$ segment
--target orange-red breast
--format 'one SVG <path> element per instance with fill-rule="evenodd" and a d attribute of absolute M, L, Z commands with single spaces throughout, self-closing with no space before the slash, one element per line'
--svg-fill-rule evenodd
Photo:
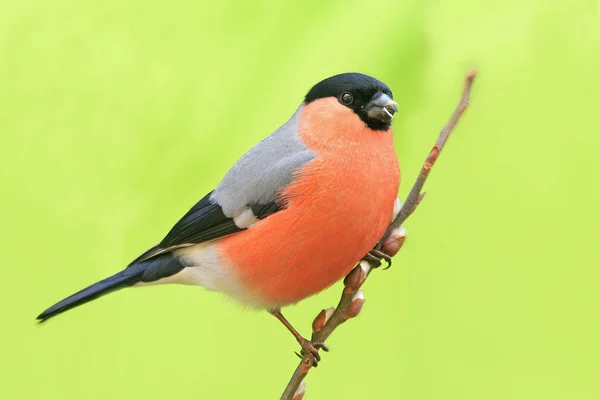
<path fill-rule="evenodd" d="M 37 317 L 42 321 L 119 288 L 130 286 L 161 283 L 193 284 L 224 293 L 246 304 L 271 310 L 297 302 L 326 288 L 345 276 L 380 240 L 392 218 L 401 174 L 393 145 L 391 119 L 398 110 L 390 89 L 380 81 L 362 74 L 348 73 L 325 79 L 313 87 L 288 121 L 241 157 L 212 192 L 199 201 L 171 230 L 160 243 L 140 256 L 121 272 L 92 285 L 52 306 Z"/>

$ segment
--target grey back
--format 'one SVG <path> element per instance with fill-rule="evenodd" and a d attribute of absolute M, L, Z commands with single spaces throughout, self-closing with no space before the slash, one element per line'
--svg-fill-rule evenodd
<path fill-rule="evenodd" d="M 243 155 L 228 172 L 211 195 L 211 200 L 222 207 L 224 214 L 228 217 L 232 217 L 251 204 L 266 204 L 274 202 L 277 192 L 284 186 L 291 182 L 295 171 L 304 164 L 313 159 L 316 155 L 308 150 L 297 134 L 299 118 L 303 107 L 303 103 L 287 122 Z"/>

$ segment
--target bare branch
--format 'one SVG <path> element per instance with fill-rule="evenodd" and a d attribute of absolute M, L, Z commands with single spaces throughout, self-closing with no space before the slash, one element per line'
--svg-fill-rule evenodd
<path fill-rule="evenodd" d="M 414 211 L 426 193 L 420 193 L 429 174 L 439 155 L 446 143 L 453 129 L 468 106 L 472 84 L 476 75 L 476 70 L 472 69 L 467 75 L 464 87 L 460 101 L 446 126 L 442 130 L 439 135 L 435 145 L 430 152 L 407 198 L 395 220 L 391 223 L 384 237 L 385 240 L 393 230 L 399 228 L 402 224 Z"/>
<path fill-rule="evenodd" d="M 360 288 L 365 281 L 370 271 L 376 267 L 373 262 L 363 260 L 344 278 L 344 289 L 340 301 L 335 309 L 324 310 L 314 319 L 312 339 L 313 342 L 325 342 L 335 329 L 347 320 L 356 316 L 360 311 L 364 302 L 364 296 Z M 382 248 L 387 238 L 400 229 L 402 224 L 415 210 L 425 194 L 421 191 L 428 176 L 440 153 L 457 123 L 468 105 L 472 85 L 477 71 L 473 69 L 467 74 L 461 99 L 449 121 L 440 133 L 435 145 L 429 154 L 406 200 L 397 216 L 388 228 L 384 236 L 377 246 L 378 250 Z M 312 355 L 305 354 L 291 378 L 281 397 L 281 400 L 300 400 L 304 395 L 305 385 L 303 381 L 313 365 Z"/>

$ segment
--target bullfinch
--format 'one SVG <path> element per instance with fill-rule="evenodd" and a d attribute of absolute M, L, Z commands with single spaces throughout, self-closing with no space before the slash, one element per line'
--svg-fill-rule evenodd
<path fill-rule="evenodd" d="M 325 289 L 348 274 L 353 267 L 370 252 L 382 237 L 398 208 L 397 194 L 400 181 L 400 171 L 393 143 L 391 122 L 398 108 L 387 85 L 372 77 L 357 73 L 345 73 L 328 78 L 313 86 L 289 120 L 242 156 L 214 189 L 194 205 L 173 227 L 160 243 L 142 254 L 121 271 L 78 292 L 50 307 L 37 317 L 40 322 L 120 288 L 167 283 L 197 285 L 226 294 L 247 305 L 268 310 L 284 323 L 294 335 L 304 350 L 313 353 L 319 350 L 296 332 L 279 311 L 282 306 L 293 304 Z"/>

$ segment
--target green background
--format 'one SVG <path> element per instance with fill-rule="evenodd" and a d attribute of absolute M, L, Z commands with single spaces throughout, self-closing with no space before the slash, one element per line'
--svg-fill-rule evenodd
<path fill-rule="evenodd" d="M 0 49 L 1 309 L 0 398 L 5 399 L 277 399 L 297 362 L 293 338 L 267 313 L 246 310 L 219 295 L 194 287 L 168 286 L 121 291 L 39 326 L 33 318 L 53 302 L 119 269 L 158 240 L 194 202 L 214 187 L 238 156 L 289 118 L 312 84 L 337 72 L 358 71 L 376 76 L 392 88 L 401 110 L 393 125 L 404 181 L 400 195 L 405 196 L 420 166 L 459 97 L 464 74 L 474 65 L 479 71 L 470 107 L 425 186 L 429 195 L 407 225 L 410 237 L 391 270 L 375 272 L 365 286 L 366 303 L 360 316 L 334 333 L 321 366 L 308 376 L 307 399 L 600 399 L 600 358 L 598 228 L 598 147 L 600 143 L 600 2 L 588 0 L 560 1 L 262 1 L 245 2 L 6 0 L 0 3 Z M 306 334 L 317 311 L 337 303 L 340 285 L 287 310 L 288 317 Z"/>

